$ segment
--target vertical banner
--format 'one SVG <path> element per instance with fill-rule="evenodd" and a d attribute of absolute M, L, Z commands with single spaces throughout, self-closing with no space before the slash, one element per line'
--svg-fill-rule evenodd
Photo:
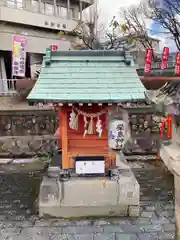
<path fill-rule="evenodd" d="M 175 70 L 175 74 L 179 75 L 180 73 L 180 52 L 177 52 L 176 55 L 176 61 Z"/>
<path fill-rule="evenodd" d="M 144 72 L 146 73 L 150 73 L 151 71 L 151 67 L 153 55 L 153 49 L 149 48 L 147 48 L 146 51 L 145 64 L 145 68 Z"/>
<path fill-rule="evenodd" d="M 13 36 L 13 43 L 12 60 L 12 76 L 16 76 L 23 77 L 25 76 L 26 66 L 26 39 L 22 37 L 17 36 Z"/>
<path fill-rule="evenodd" d="M 162 58 L 161 70 L 163 70 L 167 69 L 168 63 L 169 52 L 169 48 L 168 47 L 164 47 L 163 51 Z"/>

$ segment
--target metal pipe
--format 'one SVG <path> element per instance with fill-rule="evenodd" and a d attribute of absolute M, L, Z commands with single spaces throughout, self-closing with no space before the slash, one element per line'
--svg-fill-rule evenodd
<path fill-rule="evenodd" d="M 39 4 L 38 8 L 38 12 L 41 13 L 41 0 L 38 0 L 38 4 Z"/>
<path fill-rule="evenodd" d="M 67 18 L 70 19 L 70 0 L 67 0 Z"/>
<path fill-rule="evenodd" d="M 80 21 L 82 21 L 82 4 L 81 0 L 79 1 L 79 5 L 80 17 Z"/>
<path fill-rule="evenodd" d="M 56 0 L 53 1 L 54 9 L 54 15 L 57 16 L 57 4 Z"/>

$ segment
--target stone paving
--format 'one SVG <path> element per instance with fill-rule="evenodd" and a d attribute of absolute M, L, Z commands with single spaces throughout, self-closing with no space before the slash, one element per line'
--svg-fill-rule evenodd
<path fill-rule="evenodd" d="M 0 175 L 0 240 L 64 240 L 157 240 L 166 240 L 175 239 L 175 225 L 173 191 L 173 178 L 168 172 L 162 171 L 160 167 L 155 167 L 151 165 L 151 167 L 143 168 L 134 168 L 133 170 L 140 184 L 141 190 L 141 216 L 137 218 L 90 219 L 80 220 L 82 221 L 72 220 L 39 219 L 33 209 L 33 202 L 38 193 L 37 189 L 41 178 L 38 174 L 33 176 L 29 175 L 24 176 L 6 175 Z"/>

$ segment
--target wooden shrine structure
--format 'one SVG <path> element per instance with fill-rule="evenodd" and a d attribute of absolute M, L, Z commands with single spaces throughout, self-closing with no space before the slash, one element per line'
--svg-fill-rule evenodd
<path fill-rule="evenodd" d="M 61 190 L 61 183 L 54 182 L 48 183 L 49 179 L 43 180 L 42 187 L 40 194 L 45 195 L 44 189 L 52 189 L 59 192 L 54 195 L 56 200 L 45 200 L 40 195 L 40 208 L 41 215 L 46 213 L 55 216 L 75 216 L 91 214 L 92 215 L 107 215 L 110 205 L 116 215 L 120 214 L 120 209 L 124 209 L 124 204 L 126 210 L 134 205 L 137 210 L 135 215 L 139 214 L 139 185 L 131 172 L 131 178 L 127 178 L 122 175 L 119 181 L 108 181 L 107 170 L 110 171 L 110 179 L 113 175 L 111 171 L 118 170 L 116 174 L 119 178 L 119 167 L 123 164 L 120 153 L 123 147 L 124 142 L 129 138 L 128 119 L 128 115 L 121 105 L 128 104 L 135 102 L 140 104 L 145 101 L 144 93 L 145 89 L 139 78 L 132 58 L 128 53 L 116 51 L 85 50 L 77 51 L 53 51 L 47 49 L 39 78 L 27 99 L 30 102 L 50 103 L 55 105 L 59 113 L 59 126 L 62 148 L 62 168 L 69 173 L 75 173 L 76 179 L 70 176 L 70 180 L 63 184 L 64 192 L 63 199 L 59 205 Z M 106 183 L 106 188 L 102 187 L 102 177 Z M 91 178 L 86 175 L 97 175 L 97 178 Z M 77 178 L 82 175 L 86 178 Z M 130 210 L 123 214 L 127 215 Z M 130 188 L 132 193 L 128 194 Z M 131 199 L 127 198 L 132 195 Z M 47 187 L 50 183 L 51 187 Z"/>
<path fill-rule="evenodd" d="M 68 169 L 74 167 L 74 158 L 77 156 L 96 156 L 100 155 L 105 157 L 106 161 L 106 167 L 114 166 L 115 157 L 115 153 L 108 150 L 108 128 L 107 117 L 108 109 L 115 108 L 123 102 L 144 101 L 144 93 L 145 89 L 137 76 L 133 60 L 129 55 L 124 55 L 123 52 L 109 51 L 79 51 L 53 52 L 48 50 L 43 62 L 40 76 L 34 88 L 27 99 L 32 102 L 47 102 L 52 103 L 59 107 L 59 116 L 60 132 L 62 147 L 62 154 L 63 168 Z M 98 127 L 102 129 L 97 130 Z"/>

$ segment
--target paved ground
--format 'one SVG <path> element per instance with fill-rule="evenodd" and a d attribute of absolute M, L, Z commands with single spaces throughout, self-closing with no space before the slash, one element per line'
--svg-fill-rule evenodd
<path fill-rule="evenodd" d="M 139 169 L 138 165 L 135 165 L 134 172 L 141 186 L 141 217 L 135 219 L 129 218 L 100 219 L 76 221 L 62 220 L 55 220 L 51 219 L 47 220 L 38 218 L 33 209 L 33 202 L 37 193 L 38 186 L 40 183 L 40 175 L 10 175 L 1 175 L 0 180 L 0 240 L 74 240 L 153 240 L 157 239 L 162 240 L 166 240 L 175 239 L 175 222 L 174 213 L 173 190 L 173 178 L 169 173 L 162 171 L 160 167 L 153 167 L 155 166 L 145 164 L 143 168 Z"/>

